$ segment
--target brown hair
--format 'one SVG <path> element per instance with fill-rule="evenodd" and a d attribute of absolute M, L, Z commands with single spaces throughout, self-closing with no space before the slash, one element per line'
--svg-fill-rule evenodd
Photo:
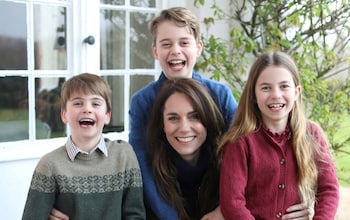
<path fill-rule="evenodd" d="M 189 33 L 193 34 L 195 39 L 197 43 L 201 41 L 200 25 L 198 20 L 196 16 L 189 10 L 183 7 L 174 7 L 172 8 L 166 9 L 161 11 L 160 14 L 153 19 L 150 24 L 150 31 L 153 36 L 153 44 L 156 45 L 157 33 L 159 24 L 167 21 L 171 21 L 175 23 L 178 27 L 186 27 Z"/>
<path fill-rule="evenodd" d="M 201 192 L 205 191 L 205 193 L 199 193 L 200 199 L 200 205 L 201 213 L 204 214 L 210 211 L 217 206 L 219 185 L 219 171 L 216 153 L 216 149 L 219 141 L 225 129 L 225 124 L 221 113 L 216 104 L 206 89 L 196 81 L 192 79 L 175 79 L 166 81 L 159 92 L 153 105 L 150 115 L 147 128 L 147 142 L 149 150 L 149 156 L 152 164 L 152 168 L 158 190 L 164 198 L 179 214 L 179 219 L 189 219 L 188 214 L 185 209 L 183 198 L 178 190 L 176 176 L 177 178 L 177 171 L 175 167 L 172 163 L 169 157 L 169 153 L 167 149 L 170 145 L 163 130 L 164 119 L 163 118 L 164 105 L 170 96 L 175 93 L 181 93 L 186 95 L 190 100 L 194 109 L 198 114 L 199 119 L 207 131 L 207 137 L 201 148 L 201 152 L 207 151 L 210 156 L 210 160 L 208 166 L 208 181 L 204 181 L 203 185 L 201 185 Z"/>
<path fill-rule="evenodd" d="M 260 55 L 253 64 L 250 70 L 249 76 L 242 94 L 232 126 L 223 138 L 218 148 L 218 154 L 221 159 L 227 142 L 234 142 L 253 131 L 258 130 L 262 125 L 262 116 L 256 102 L 255 86 L 258 78 L 265 68 L 272 66 L 277 66 L 285 68 L 291 73 L 295 86 L 299 86 L 301 84 L 299 74 L 296 65 L 290 56 L 282 52 L 271 52 Z M 314 156 L 315 152 L 319 153 L 316 147 L 318 145 L 310 133 L 310 129 L 308 129 L 308 121 L 305 116 L 302 104 L 302 97 L 300 94 L 289 114 L 289 124 L 292 132 L 293 150 L 294 151 L 298 166 L 299 182 L 299 192 L 301 201 L 312 207 L 315 200 L 317 177 L 318 173 Z"/>
<path fill-rule="evenodd" d="M 93 94 L 99 95 L 104 98 L 107 106 L 107 112 L 111 112 L 111 90 L 108 83 L 101 77 L 97 75 L 89 73 L 84 73 L 74 76 L 66 81 L 63 85 L 61 91 L 61 109 L 65 109 L 68 101 L 74 93 Z"/>

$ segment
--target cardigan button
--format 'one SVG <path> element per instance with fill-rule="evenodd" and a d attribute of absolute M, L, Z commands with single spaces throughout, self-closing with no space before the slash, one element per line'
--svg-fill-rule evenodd
<path fill-rule="evenodd" d="M 283 165 L 285 164 L 285 159 L 283 158 L 281 159 L 280 160 L 280 164 Z"/>
<path fill-rule="evenodd" d="M 280 212 L 279 211 L 276 215 L 277 218 L 281 218 L 282 217 L 282 213 Z"/>
<path fill-rule="evenodd" d="M 285 188 L 285 184 L 279 184 L 278 187 L 280 189 L 284 189 Z"/>

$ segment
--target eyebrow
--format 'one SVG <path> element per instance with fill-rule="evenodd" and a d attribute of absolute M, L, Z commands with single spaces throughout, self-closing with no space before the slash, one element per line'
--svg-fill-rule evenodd
<path fill-rule="evenodd" d="M 283 84 L 288 83 L 288 84 L 292 83 L 293 85 L 293 82 L 285 80 L 285 81 L 278 82 L 278 84 Z M 273 83 L 263 82 L 259 84 L 256 84 L 260 86 L 261 85 L 270 85 Z"/>
<path fill-rule="evenodd" d="M 180 115 L 178 113 L 174 112 L 170 112 L 166 114 L 167 116 L 170 115 Z M 188 115 L 198 113 L 198 111 L 194 110 L 196 111 L 192 111 L 185 114 Z"/>
<path fill-rule="evenodd" d="M 173 41 L 169 38 L 167 38 L 159 40 L 159 43 L 167 41 Z M 180 38 L 180 40 L 191 40 L 191 38 L 189 37 L 184 37 Z"/>
<path fill-rule="evenodd" d="M 94 97 L 90 99 L 87 100 L 99 101 L 104 101 L 104 98 L 100 97 Z M 75 97 L 70 99 L 71 101 L 80 100 L 86 100 L 85 98 L 79 97 Z"/>

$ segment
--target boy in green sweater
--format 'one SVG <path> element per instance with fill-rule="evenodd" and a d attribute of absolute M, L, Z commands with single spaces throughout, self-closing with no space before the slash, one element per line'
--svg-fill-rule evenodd
<path fill-rule="evenodd" d="M 47 220 L 52 209 L 54 208 L 68 215 L 70 220 L 75 219 L 88 220 L 129 219 L 145 219 L 145 212 L 143 200 L 142 180 L 139 165 L 134 152 L 128 143 L 120 140 L 110 141 L 103 138 L 102 131 L 104 125 L 109 123 L 111 115 L 111 89 L 103 78 L 93 74 L 85 73 L 70 78 L 63 86 L 61 93 L 61 118 L 63 122 L 69 125 L 71 134 L 65 145 L 47 154 L 41 158 L 34 172 L 23 214 L 23 220 Z"/>

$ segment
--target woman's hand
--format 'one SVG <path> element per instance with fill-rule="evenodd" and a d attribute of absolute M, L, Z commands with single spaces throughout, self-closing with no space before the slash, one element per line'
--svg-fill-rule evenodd
<path fill-rule="evenodd" d="M 284 215 L 282 217 L 283 220 L 287 220 L 291 219 L 296 220 L 312 220 L 312 219 L 314 215 L 314 209 L 306 206 L 305 204 L 298 204 L 296 205 L 295 205 L 288 207 L 286 211 L 287 213 Z"/>
<path fill-rule="evenodd" d="M 54 208 L 51 211 L 49 218 L 49 220 L 69 220 L 69 216 L 68 216 Z"/>
<path fill-rule="evenodd" d="M 224 216 L 223 218 L 220 208 L 220 207 L 219 205 L 216 209 L 208 213 L 201 218 L 201 220 L 224 220 Z"/>

